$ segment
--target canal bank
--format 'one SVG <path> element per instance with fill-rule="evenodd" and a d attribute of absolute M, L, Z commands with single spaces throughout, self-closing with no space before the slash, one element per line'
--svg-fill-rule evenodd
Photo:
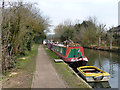
<path fill-rule="evenodd" d="M 61 79 L 55 70 L 55 69 L 52 64 L 49 57 L 48 56 L 43 47 L 43 45 L 40 45 L 38 49 L 38 54 L 36 60 L 36 69 L 33 77 L 32 84 L 31 88 L 66 88 L 68 87 L 65 82 Z"/>
<path fill-rule="evenodd" d="M 120 48 L 118 47 L 113 47 L 111 50 L 110 47 L 97 46 L 84 46 L 84 48 L 97 50 L 104 51 L 117 52 L 119 52 L 120 54 Z"/>
<path fill-rule="evenodd" d="M 63 80 L 66 80 L 64 81 L 68 84 L 69 88 L 84 88 L 88 90 L 88 89 L 91 90 L 92 90 L 91 86 L 88 84 L 81 78 L 79 76 L 79 79 L 77 75 L 69 66 L 69 65 L 63 62 L 59 63 L 55 63 L 54 60 L 54 59 L 58 59 L 59 57 L 54 54 L 54 53 L 44 46 L 44 48 L 46 51 L 49 57 L 51 58 L 51 62 L 54 67 L 55 68 L 57 72 Z"/>

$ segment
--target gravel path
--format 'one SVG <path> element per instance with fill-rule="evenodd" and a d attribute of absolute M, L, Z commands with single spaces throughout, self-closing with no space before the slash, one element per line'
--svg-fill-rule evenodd
<path fill-rule="evenodd" d="M 47 55 L 47 54 L 44 49 L 42 45 L 40 45 L 38 49 L 38 55 L 36 59 L 36 70 L 34 75 L 32 84 L 31 88 L 66 88 L 66 86 L 63 80 L 60 78 L 52 65 L 52 64 L 48 56 Z"/>

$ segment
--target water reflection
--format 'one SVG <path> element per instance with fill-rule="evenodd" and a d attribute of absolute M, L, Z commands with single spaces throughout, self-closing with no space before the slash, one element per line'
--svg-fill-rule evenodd
<path fill-rule="evenodd" d="M 103 51 L 94 50 L 88 49 L 84 49 L 85 54 L 87 57 L 89 61 L 88 60 L 88 65 L 96 66 L 97 67 L 109 73 L 110 73 L 111 77 L 110 76 L 109 84 L 111 88 L 118 88 L 118 67 L 120 69 L 119 65 L 120 67 L 120 62 L 119 57 L 120 59 L 120 53 L 116 53 Z M 102 83 L 95 83 L 90 85 L 92 85 L 92 86 L 96 88 L 96 87 L 100 88 L 100 85 L 102 89 L 103 85 Z"/>
<path fill-rule="evenodd" d="M 111 88 L 109 82 L 101 82 L 99 83 L 89 83 L 89 85 L 90 85 L 94 88 Z"/>

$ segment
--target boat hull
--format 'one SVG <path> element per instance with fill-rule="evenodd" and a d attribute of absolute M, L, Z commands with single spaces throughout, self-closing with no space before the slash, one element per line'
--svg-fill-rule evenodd
<path fill-rule="evenodd" d="M 92 66 L 84 66 L 82 67 L 77 68 L 78 72 L 79 71 L 78 73 L 82 78 L 88 82 L 103 82 L 104 80 L 104 82 L 109 80 L 110 78 L 110 74 L 99 69 L 99 68 Z"/>
<path fill-rule="evenodd" d="M 83 58 L 83 60 L 75 61 L 70 61 L 75 58 L 68 58 L 55 51 L 52 49 L 51 49 L 54 53 L 67 63 L 72 67 L 75 68 L 82 66 L 86 66 L 88 61 L 88 59 L 87 61 L 85 57 L 85 61 Z"/>
<path fill-rule="evenodd" d="M 85 80 L 88 82 L 105 82 L 109 81 L 110 77 L 111 76 L 100 76 L 97 80 L 95 76 L 86 76 L 79 72 L 78 74 Z"/>
<path fill-rule="evenodd" d="M 69 64 L 69 66 L 74 67 L 72 68 L 76 68 L 82 66 L 86 66 L 87 65 L 87 61 L 78 61 L 74 62 L 65 62 Z"/>
<path fill-rule="evenodd" d="M 60 57 L 60 59 L 61 59 L 70 64 L 70 65 L 75 67 L 84 66 L 87 64 L 88 60 L 84 55 L 83 47 L 79 46 L 74 47 L 70 47 L 62 45 L 58 44 L 60 45 L 56 44 L 52 44 L 51 43 L 47 44 L 47 47 L 56 54 L 56 55 Z"/>

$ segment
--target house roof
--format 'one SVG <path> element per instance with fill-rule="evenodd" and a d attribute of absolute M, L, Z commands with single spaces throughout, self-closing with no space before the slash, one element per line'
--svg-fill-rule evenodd
<path fill-rule="evenodd" d="M 108 32 L 120 32 L 120 24 L 119 26 L 111 28 Z"/>

